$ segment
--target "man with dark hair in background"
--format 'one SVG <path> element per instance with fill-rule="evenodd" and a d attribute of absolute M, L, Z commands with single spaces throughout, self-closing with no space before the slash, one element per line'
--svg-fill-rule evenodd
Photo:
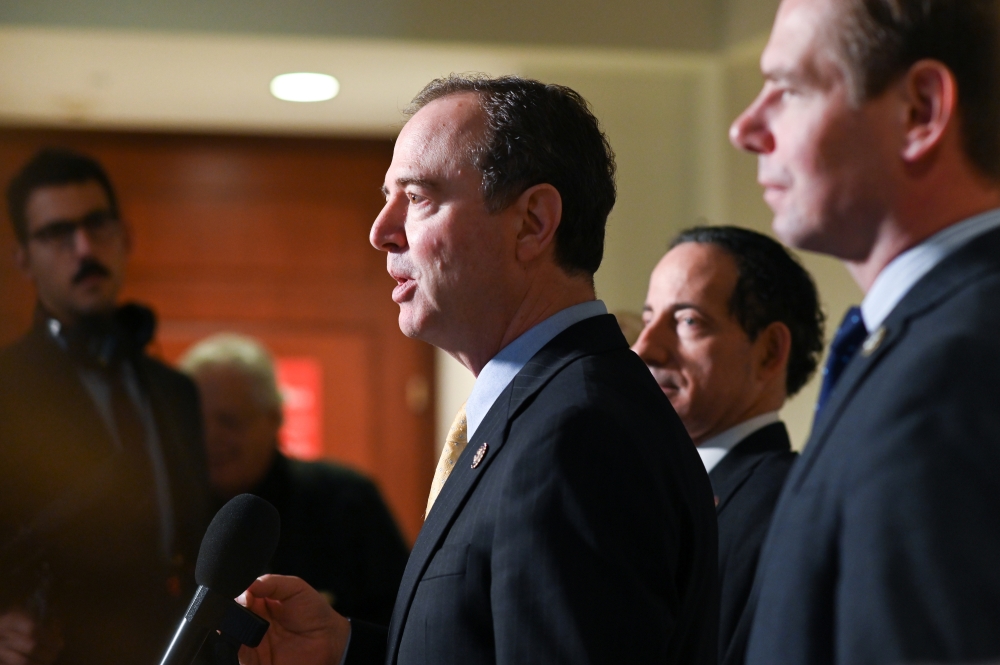
<path fill-rule="evenodd" d="M 477 376 L 475 386 L 448 437 L 431 490 L 425 523 L 409 559 L 386 640 L 384 632 L 333 613 L 314 590 L 290 577 L 266 576 L 251 585 L 244 602 L 273 623 L 260 648 L 240 652 L 245 663 L 339 663 L 346 647 L 346 663 L 549 665 L 553 663 L 715 663 L 717 614 L 715 513 L 708 478 L 680 421 L 640 360 L 629 350 L 615 320 L 595 297 L 592 277 L 602 260 L 605 223 L 615 200 L 614 163 L 609 145 L 583 99 L 567 88 L 516 78 L 453 77 L 432 82 L 418 97 L 397 142 L 384 185 L 386 204 L 370 231 L 371 244 L 386 253 L 402 332 L 447 350 Z"/>
<path fill-rule="evenodd" d="M 1000 487 L 995 476 L 1000 464 L 1000 306 L 1000 0 L 783 0 L 761 62 L 765 83 L 758 97 L 731 126 L 733 143 L 758 155 L 758 175 L 777 235 L 788 244 L 842 258 L 865 295 L 860 307 L 849 312 L 833 341 L 810 440 L 787 480 L 762 551 L 757 580 L 757 602 L 746 660 L 752 665 L 872 665 L 921 662 L 992 661 L 1000 658 Z"/>
<path fill-rule="evenodd" d="M 33 327 L 24 338 L 0 352 L 0 467 L 6 472 L 0 490 L 0 562 L 5 576 L 0 597 L 0 663 L 51 662 L 90 664 L 154 662 L 164 648 L 194 588 L 193 565 L 209 517 L 208 488 L 196 391 L 190 380 L 143 354 L 155 327 L 153 313 L 141 306 L 117 303 L 131 242 L 109 180 L 101 166 L 90 157 L 66 150 L 50 149 L 37 153 L 8 184 L 8 209 L 17 239 L 16 264 L 35 286 L 37 305 Z"/>
<path fill-rule="evenodd" d="M 268 567 L 269 572 L 300 577 L 322 593 L 339 613 L 369 621 L 388 623 L 409 551 L 377 487 L 370 479 L 348 468 L 325 461 L 308 462 L 287 457 L 279 451 L 279 433 L 282 423 L 282 400 L 271 355 L 255 338 L 222 332 L 199 341 L 180 359 L 178 366 L 195 381 L 199 391 L 205 423 L 210 483 L 220 503 L 242 493 L 251 493 L 268 501 L 278 510 L 281 520 L 280 540 Z"/>
<path fill-rule="evenodd" d="M 823 319 L 815 286 L 807 272 L 775 240 L 746 229 L 728 226 L 693 228 L 679 233 L 652 273 L 643 314 L 644 328 L 632 349 L 644 360 L 681 419 L 699 452 L 715 491 L 719 528 L 720 608 L 719 663 L 737 665 L 743 662 L 751 615 L 746 609 L 761 546 L 783 482 L 796 457 L 778 412 L 788 398 L 798 392 L 816 368 L 823 345 Z"/>

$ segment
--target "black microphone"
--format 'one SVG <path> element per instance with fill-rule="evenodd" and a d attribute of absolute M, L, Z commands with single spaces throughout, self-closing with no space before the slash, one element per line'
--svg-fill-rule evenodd
<path fill-rule="evenodd" d="M 276 549 L 280 533 L 280 518 L 276 509 L 268 502 L 251 494 L 241 494 L 230 500 L 213 518 L 202 541 L 196 565 L 195 577 L 199 587 L 159 665 L 190 665 L 210 633 L 218 630 L 224 639 L 238 651 L 239 644 L 257 647 L 270 624 L 235 602 L 234 598 L 243 592 L 266 568 Z"/>

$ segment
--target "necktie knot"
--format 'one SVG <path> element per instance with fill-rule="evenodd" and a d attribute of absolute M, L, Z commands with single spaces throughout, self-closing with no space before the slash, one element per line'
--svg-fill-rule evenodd
<path fill-rule="evenodd" d="M 850 308 L 845 315 L 833 339 L 827 361 L 823 371 L 822 385 L 816 408 L 817 416 L 829 398 L 835 385 L 851 360 L 857 353 L 867 336 L 867 332 L 860 308 L 855 306 Z"/>

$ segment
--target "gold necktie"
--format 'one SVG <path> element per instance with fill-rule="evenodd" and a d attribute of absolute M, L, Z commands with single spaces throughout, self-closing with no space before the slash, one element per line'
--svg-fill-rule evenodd
<path fill-rule="evenodd" d="M 449 431 L 434 474 L 426 508 L 425 517 L 430 513 L 431 508 L 467 444 L 467 427 L 465 403 L 459 410 Z"/>

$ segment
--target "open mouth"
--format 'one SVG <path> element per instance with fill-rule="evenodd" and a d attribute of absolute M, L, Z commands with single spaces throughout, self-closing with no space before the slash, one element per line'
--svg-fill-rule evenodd
<path fill-rule="evenodd" d="M 393 301 L 399 304 L 411 298 L 414 290 L 416 289 L 416 281 L 407 277 L 393 276 L 398 285 L 393 290 L 392 297 Z"/>

